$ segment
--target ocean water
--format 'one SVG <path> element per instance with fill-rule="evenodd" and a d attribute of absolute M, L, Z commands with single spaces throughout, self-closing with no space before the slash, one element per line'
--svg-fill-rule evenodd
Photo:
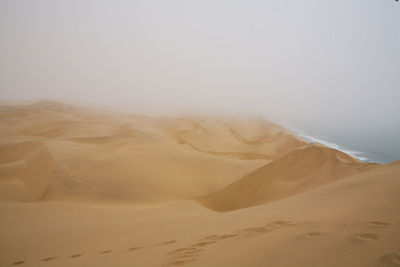
<path fill-rule="evenodd" d="M 341 151 L 354 157 L 364 162 L 389 163 L 400 159 L 400 133 L 383 133 L 373 134 L 363 133 L 362 135 L 353 133 L 336 133 L 313 129 L 302 129 L 290 127 L 285 127 L 298 136 L 310 142 L 316 142 Z"/>

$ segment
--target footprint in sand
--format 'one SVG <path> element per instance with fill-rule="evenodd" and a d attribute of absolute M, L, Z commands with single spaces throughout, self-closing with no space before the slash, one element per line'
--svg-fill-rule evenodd
<path fill-rule="evenodd" d="M 296 225 L 297 224 L 290 221 L 276 221 L 274 222 L 273 222 L 269 225 L 280 227 L 287 227 Z"/>
<path fill-rule="evenodd" d="M 371 226 L 382 227 L 386 227 L 390 225 L 389 223 L 377 221 L 371 221 L 366 223 Z"/>
<path fill-rule="evenodd" d="M 265 227 L 254 227 L 250 228 L 242 229 L 235 232 L 239 234 L 239 237 L 237 238 L 247 238 L 262 234 L 264 234 L 272 232 L 272 230 L 264 228 Z"/>
<path fill-rule="evenodd" d="M 388 253 L 390 254 L 386 254 L 380 257 L 380 260 L 385 263 L 397 265 L 400 265 L 400 255 L 397 253 Z"/>
<path fill-rule="evenodd" d="M 217 234 L 212 234 L 214 235 L 210 235 L 203 238 L 201 240 L 215 239 L 216 238 L 220 235 Z"/>
<path fill-rule="evenodd" d="M 190 262 L 194 262 L 194 259 L 187 259 L 185 260 L 177 260 L 170 263 L 170 265 L 175 266 L 180 266 Z"/>
<path fill-rule="evenodd" d="M 319 238 L 323 236 L 323 234 L 318 232 L 310 232 L 312 233 L 308 233 L 306 236 L 306 238 L 310 238 L 312 239 Z"/>
<path fill-rule="evenodd" d="M 101 251 L 100 254 L 107 254 L 112 252 L 112 250 L 103 250 L 105 251 Z"/>
<path fill-rule="evenodd" d="M 201 251 L 203 250 L 193 247 L 183 247 L 185 248 L 180 248 L 172 251 L 167 254 L 176 254 L 180 253 L 187 254 L 193 254 Z"/>
<path fill-rule="evenodd" d="M 215 235 L 211 235 L 201 239 L 202 240 L 210 240 L 214 241 L 226 239 L 231 238 L 238 236 L 238 234 L 227 234 L 223 235 L 213 234 Z"/>
<path fill-rule="evenodd" d="M 50 261 L 55 259 L 55 257 L 46 257 L 48 258 L 43 258 L 42 261 Z"/>
<path fill-rule="evenodd" d="M 24 261 L 17 261 L 11 264 L 12 265 L 18 265 L 23 264 L 26 262 Z"/>
<path fill-rule="evenodd" d="M 207 236 L 203 238 L 198 242 L 193 244 L 188 247 L 180 248 L 167 253 L 168 255 L 172 255 L 172 260 L 167 264 L 169 265 L 176 266 L 183 265 L 187 263 L 195 261 L 195 259 L 198 255 L 203 249 L 201 248 L 208 246 L 217 242 L 218 241 L 238 236 L 239 234 L 234 233 L 232 234 L 227 234 L 221 235 L 215 234 Z"/>
<path fill-rule="evenodd" d="M 159 245 L 167 245 L 179 242 L 175 240 L 170 240 L 165 242 L 164 242 Z"/>
<path fill-rule="evenodd" d="M 169 265 L 176 266 L 183 265 L 190 262 L 193 262 L 198 255 L 198 253 L 203 250 L 198 248 L 192 247 L 183 247 L 185 248 L 180 248 L 175 250 L 168 253 L 169 255 L 173 255 L 173 259 L 167 264 Z"/>
<path fill-rule="evenodd" d="M 127 250 L 129 251 L 133 251 L 143 248 L 141 247 L 132 247 Z"/>
<path fill-rule="evenodd" d="M 197 255 L 198 254 L 190 253 L 182 253 L 184 254 L 180 255 L 177 259 L 183 260 L 194 259 Z"/>
<path fill-rule="evenodd" d="M 248 228 L 237 231 L 240 232 L 244 232 L 254 234 L 262 234 L 271 232 L 272 230 L 267 229 L 263 227 L 251 227 L 253 228 Z"/>
<path fill-rule="evenodd" d="M 215 239 L 221 240 L 231 238 L 238 236 L 238 234 L 226 234 L 224 235 L 219 236 Z"/>
<path fill-rule="evenodd" d="M 192 245 L 192 247 L 201 247 L 210 245 L 216 242 L 216 240 L 212 240 L 208 241 L 205 241 L 199 242 L 195 244 Z"/>
<path fill-rule="evenodd" d="M 377 240 L 379 239 L 377 235 L 372 233 L 359 233 L 361 234 L 357 234 L 356 237 L 357 238 L 361 240 L 367 240 L 365 241 L 373 240 Z"/>
<path fill-rule="evenodd" d="M 77 258 L 83 256 L 82 254 L 73 254 L 75 255 L 71 255 L 70 258 Z"/>

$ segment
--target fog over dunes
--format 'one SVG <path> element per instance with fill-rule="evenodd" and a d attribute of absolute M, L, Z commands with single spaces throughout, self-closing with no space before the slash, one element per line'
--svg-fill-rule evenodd
<path fill-rule="evenodd" d="M 274 120 L 282 120 L 311 128 L 326 128 L 358 134 L 365 132 L 399 132 L 400 97 L 398 68 L 400 68 L 399 4 L 394 1 L 348 1 L 342 0 L 325 2 L 310 0 L 300 2 L 228 1 L 203 1 L 195 3 L 185 3 L 181 1 L 38 1 L 0 1 L 0 73 L 1 99 L 45 99 L 78 100 L 122 107 L 133 110 L 164 113 L 165 111 L 256 113 Z"/>
<path fill-rule="evenodd" d="M 400 74 L 400 30 L 400 4 L 395 0 L 281 1 L 160 1 L 52 0 L 22 1 L 2 0 L 0 6 L 0 266 L 203 266 L 283 266 L 364 266 L 398 266 L 400 262 L 400 115 Z"/>

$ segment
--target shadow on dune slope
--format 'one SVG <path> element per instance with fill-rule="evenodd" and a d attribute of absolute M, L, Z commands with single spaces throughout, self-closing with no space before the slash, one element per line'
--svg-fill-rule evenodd
<path fill-rule="evenodd" d="M 209 208 L 220 212 L 245 208 L 262 204 L 298 194 L 351 175 L 373 168 L 373 164 L 362 163 L 342 152 L 329 148 L 318 145 L 312 144 L 307 146 L 293 151 L 245 176 L 220 190 L 205 196 L 199 199 L 200 203 Z"/>

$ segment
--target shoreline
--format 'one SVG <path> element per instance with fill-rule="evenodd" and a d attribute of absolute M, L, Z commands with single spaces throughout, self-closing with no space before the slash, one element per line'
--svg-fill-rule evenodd
<path fill-rule="evenodd" d="M 295 135 L 311 143 L 319 143 L 326 146 L 337 150 L 347 154 L 350 156 L 355 158 L 363 162 L 368 163 L 378 163 L 383 164 L 383 163 L 366 157 L 364 153 L 360 151 L 356 151 L 347 149 L 335 143 L 329 141 L 323 140 L 320 138 L 314 137 L 304 133 L 296 129 L 289 127 L 286 128 Z"/>

